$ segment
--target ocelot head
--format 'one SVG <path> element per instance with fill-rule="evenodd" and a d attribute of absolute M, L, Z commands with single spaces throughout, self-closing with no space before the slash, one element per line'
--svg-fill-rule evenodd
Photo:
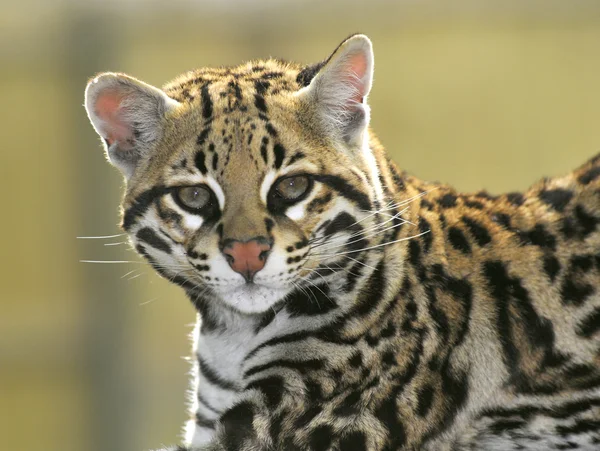
<path fill-rule="evenodd" d="M 376 161 L 369 145 L 369 108 L 366 100 L 372 83 L 373 59 L 371 42 L 364 35 L 353 35 L 342 43 L 325 62 L 306 67 L 273 59 L 248 63 L 235 68 L 206 68 L 186 73 L 160 89 L 121 73 L 102 73 L 89 82 L 85 95 L 86 112 L 103 142 L 109 161 L 124 174 L 127 189 L 122 204 L 122 225 L 137 250 L 164 276 L 189 290 L 244 314 L 265 312 L 295 291 L 317 287 L 344 290 L 350 267 L 376 239 L 368 231 L 376 226 L 373 212 L 380 204 L 382 196 Z"/>

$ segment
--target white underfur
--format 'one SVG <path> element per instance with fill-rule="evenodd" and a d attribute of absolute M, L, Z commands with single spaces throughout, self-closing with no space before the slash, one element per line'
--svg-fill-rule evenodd
<path fill-rule="evenodd" d="M 105 73 L 98 76 L 88 83 L 85 92 L 85 107 L 89 118 L 96 132 L 105 139 L 109 136 L 111 129 L 115 125 L 104 120 L 98 113 L 95 106 L 99 97 L 108 90 L 117 93 L 122 99 L 118 111 L 119 125 L 129 128 L 133 137 L 133 123 L 139 133 L 139 145 L 146 146 L 160 138 L 162 131 L 161 122 L 168 111 L 174 110 L 180 103 L 169 97 L 161 90 L 127 75 L 115 73 Z M 119 144 L 124 147 L 126 143 L 115 142 L 106 150 L 109 161 L 123 172 L 126 178 L 130 178 L 133 174 L 134 167 L 130 165 L 119 164 L 113 153 L 117 151 Z M 135 149 L 140 152 L 145 149 Z"/>
<path fill-rule="evenodd" d="M 184 216 L 184 219 L 185 227 L 190 230 L 197 230 L 201 227 L 204 222 L 203 218 L 200 216 L 192 215 L 188 213 Z"/>
<path fill-rule="evenodd" d="M 191 214 L 183 209 L 173 200 L 171 196 L 165 196 L 165 201 L 168 207 L 174 210 L 183 217 L 184 224 L 185 228 L 192 231 L 199 229 L 203 225 L 204 219 L 200 216 Z"/>
<path fill-rule="evenodd" d="M 289 208 L 285 212 L 286 216 L 295 221 L 297 221 L 301 219 L 305 216 L 307 204 L 317 196 L 321 190 L 321 183 L 316 183 L 310 195 L 300 202 Z"/>
<path fill-rule="evenodd" d="M 318 104 L 323 119 L 322 123 L 326 132 L 339 137 L 345 133 L 345 128 L 358 109 L 362 109 L 365 117 L 364 128 L 368 125 L 370 118 L 370 110 L 366 100 L 371 88 L 373 75 L 373 53 L 371 41 L 365 35 L 355 35 L 343 43 L 314 78 L 308 86 L 298 91 L 297 96 L 307 98 L 309 102 Z M 365 71 L 361 74 L 356 73 L 350 65 L 349 60 L 358 54 L 362 53 L 366 61 Z M 362 104 L 355 101 L 356 96 L 363 99 Z M 362 134 L 362 129 L 356 131 Z"/>

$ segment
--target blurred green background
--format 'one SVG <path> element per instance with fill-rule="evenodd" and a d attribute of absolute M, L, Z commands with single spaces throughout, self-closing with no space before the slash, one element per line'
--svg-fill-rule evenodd
<path fill-rule="evenodd" d="M 79 240 L 75 237 L 120 234 L 117 228 L 121 178 L 107 163 L 82 106 L 85 82 L 98 71 L 123 71 L 158 86 L 186 70 L 199 66 L 236 64 L 247 59 L 272 56 L 312 63 L 326 57 L 346 35 L 358 31 L 368 34 L 374 42 L 376 61 L 375 82 L 371 97 L 373 127 L 399 166 L 423 178 L 447 181 L 464 190 L 488 189 L 494 193 L 524 188 L 541 176 L 560 174 L 580 164 L 600 150 L 600 3 L 596 0 L 493 0 L 312 1 L 300 2 L 262 1 L 57 1 L 27 0 L 3 5 L 0 20 L 0 108 L 2 205 L 0 278 L 0 449 L 47 451 L 142 451 L 176 441 L 184 420 L 189 348 L 187 338 L 196 317 L 181 292 L 156 276 L 128 250 L 123 237 L 100 240 Z M 79 260 L 126 260 L 134 263 L 86 264 Z"/>

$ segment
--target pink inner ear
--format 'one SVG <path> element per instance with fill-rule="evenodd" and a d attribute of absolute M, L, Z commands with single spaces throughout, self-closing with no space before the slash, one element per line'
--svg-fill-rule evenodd
<path fill-rule="evenodd" d="M 131 128 L 119 116 L 119 111 L 122 100 L 124 96 L 120 95 L 116 91 L 106 90 L 97 96 L 94 111 L 104 123 L 104 137 L 111 146 L 115 141 L 125 145 L 131 142 L 133 138 L 133 134 Z"/>
<path fill-rule="evenodd" d="M 350 100 L 361 104 L 366 94 L 367 87 L 364 79 L 367 71 L 368 65 L 367 57 L 365 53 L 359 52 L 348 57 L 346 65 L 349 74 L 355 74 L 348 77 L 351 84 L 354 85 L 357 90 L 356 95 L 351 97 Z"/>

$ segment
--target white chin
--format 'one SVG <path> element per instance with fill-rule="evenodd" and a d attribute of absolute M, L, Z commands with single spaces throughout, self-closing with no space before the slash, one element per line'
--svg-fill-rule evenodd
<path fill-rule="evenodd" d="M 254 314 L 263 313 L 267 311 L 275 304 L 284 298 L 289 291 L 288 289 L 274 288 L 256 284 L 243 284 L 220 294 L 224 303 L 242 313 L 249 314 Z"/>

